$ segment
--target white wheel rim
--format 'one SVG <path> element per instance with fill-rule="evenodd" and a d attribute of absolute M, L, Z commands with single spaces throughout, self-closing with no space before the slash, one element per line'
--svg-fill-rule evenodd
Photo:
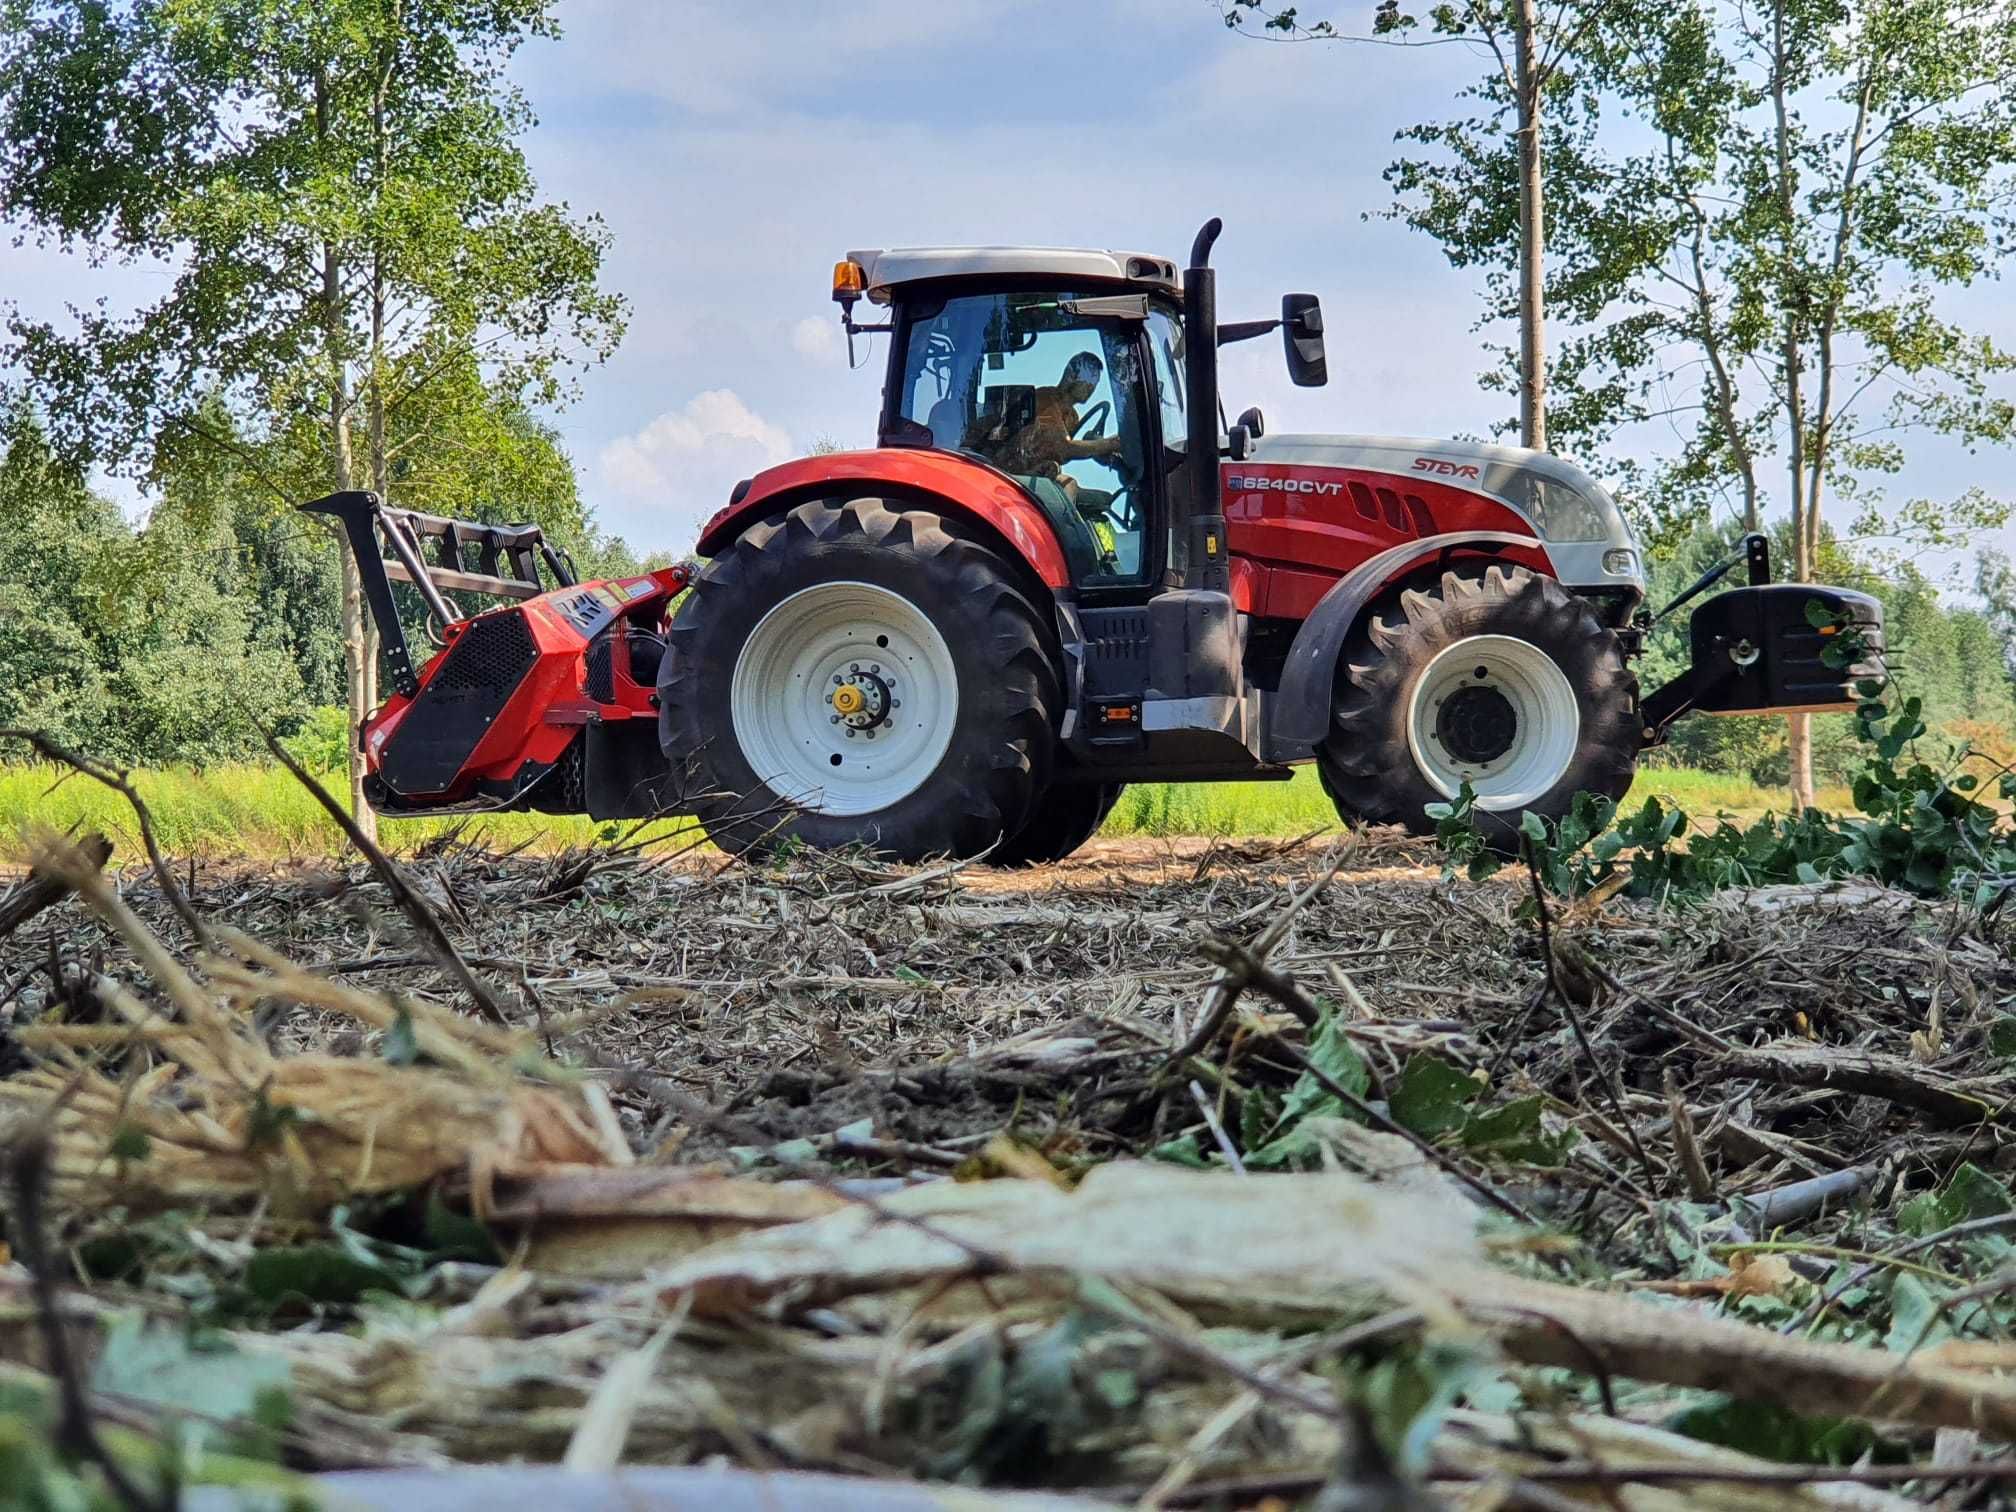
<path fill-rule="evenodd" d="M 1455 798 L 1466 779 L 1476 795 L 1476 807 L 1490 811 L 1517 810 L 1531 805 L 1559 781 L 1573 760 L 1580 734 L 1580 706 L 1567 676 L 1549 654 L 1523 639 L 1486 634 L 1458 641 L 1434 656 L 1417 681 L 1410 699 L 1407 726 L 1411 754 L 1422 775 L 1445 796 Z M 1508 714 L 1512 725 L 1508 737 L 1503 723 Z"/>
<path fill-rule="evenodd" d="M 776 604 L 757 624 L 738 655 L 731 683 L 730 715 L 737 742 L 755 774 L 776 793 L 818 813 L 855 816 L 885 809 L 916 791 L 938 767 L 951 741 L 958 710 L 957 676 L 948 647 L 933 623 L 907 599 L 882 588 L 853 580 L 806 587 Z"/>

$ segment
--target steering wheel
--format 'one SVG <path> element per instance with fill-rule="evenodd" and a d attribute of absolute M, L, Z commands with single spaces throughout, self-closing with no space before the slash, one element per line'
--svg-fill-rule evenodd
<path fill-rule="evenodd" d="M 1097 440 L 1104 437 L 1112 406 L 1110 401 L 1101 401 L 1080 417 L 1077 427 L 1070 433 L 1073 439 Z"/>

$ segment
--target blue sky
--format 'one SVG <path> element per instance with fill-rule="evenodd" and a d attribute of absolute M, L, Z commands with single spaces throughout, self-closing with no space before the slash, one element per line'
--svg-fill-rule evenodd
<path fill-rule="evenodd" d="M 1382 177 L 1398 128 L 1447 113 L 1483 64 L 1463 46 L 1405 49 L 1270 43 L 1227 33 L 1213 0 L 710 0 L 562 0 L 563 41 L 528 45 L 515 70 L 540 118 L 525 144 L 546 196 L 604 216 L 614 237 L 605 279 L 632 302 L 630 332 L 615 358 L 584 376 L 579 402 L 555 417 L 598 516 L 641 548 L 682 550 L 736 479 L 822 439 L 871 445 L 882 351 L 849 373 L 827 286 L 832 262 L 849 247 L 999 241 L 1129 247 L 1181 258 L 1198 223 L 1214 213 L 1227 221 L 1217 256 L 1224 318 L 1268 316 L 1284 289 L 1319 293 L 1328 318 L 1331 382 L 1323 391 L 1291 388 L 1273 342 L 1229 349 L 1223 392 L 1232 412 L 1258 402 L 1274 430 L 1481 433 L 1502 416 L 1504 399 L 1478 389 L 1477 287 L 1425 238 L 1377 215 L 1391 203 Z M 0 248 L 0 288 L 33 308 L 147 287 L 154 273 L 96 271 L 31 250 Z M 2016 458 L 1925 446 L 1893 492 L 1948 497 L 1973 482 L 2016 496 Z M 2016 322 L 1996 287 L 1967 296 L 1970 316 L 2016 345 Z"/>

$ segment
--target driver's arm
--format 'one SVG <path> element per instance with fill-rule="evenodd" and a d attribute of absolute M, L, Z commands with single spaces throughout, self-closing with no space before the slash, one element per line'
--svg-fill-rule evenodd
<path fill-rule="evenodd" d="M 1080 418 L 1074 406 L 1065 404 L 1060 406 L 1061 413 L 1058 418 L 1058 431 L 1053 444 L 1061 460 L 1102 459 L 1118 455 L 1121 449 L 1121 439 L 1117 434 L 1090 440 L 1077 438 L 1072 434 L 1080 425 Z"/>
<path fill-rule="evenodd" d="M 1117 435 L 1103 437 L 1093 440 L 1078 439 L 1067 435 L 1059 439 L 1059 449 L 1066 460 L 1101 459 L 1118 455 L 1121 450 L 1121 438 Z"/>

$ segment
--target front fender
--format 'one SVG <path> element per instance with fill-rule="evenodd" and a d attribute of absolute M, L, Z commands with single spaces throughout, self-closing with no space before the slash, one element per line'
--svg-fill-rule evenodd
<path fill-rule="evenodd" d="M 809 499 L 823 496 L 872 497 L 885 490 L 908 496 L 927 496 L 945 512 L 976 521 L 996 533 L 1052 592 L 1068 587 L 1071 573 L 1062 548 L 1041 509 L 1009 477 L 964 456 L 923 449 L 885 448 L 820 455 L 786 463 L 757 474 L 704 528 L 695 550 L 702 556 L 715 555 L 753 522 Z"/>
<path fill-rule="evenodd" d="M 1261 757 L 1270 762 L 1308 760 L 1329 730 L 1335 673 L 1344 644 L 1368 606 L 1392 584 L 1424 568 L 1437 569 L 1467 557 L 1510 559 L 1552 574 L 1553 568 L 1542 543 L 1530 535 L 1475 531 L 1443 534 L 1401 543 L 1365 561 L 1338 581 L 1317 604 L 1296 635 L 1285 662 L 1277 692 L 1267 702 Z"/>

